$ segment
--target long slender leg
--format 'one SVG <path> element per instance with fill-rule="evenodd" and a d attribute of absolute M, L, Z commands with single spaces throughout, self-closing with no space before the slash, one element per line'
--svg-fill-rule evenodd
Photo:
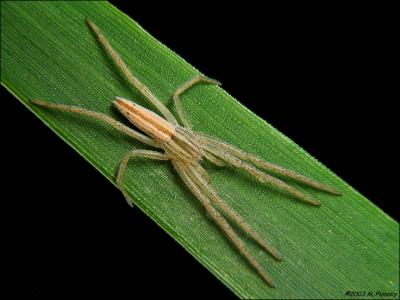
<path fill-rule="evenodd" d="M 213 147 L 208 146 L 207 149 L 208 150 L 215 155 L 233 166 L 244 170 L 255 177 L 258 181 L 265 183 L 269 183 L 289 193 L 298 199 L 303 201 L 317 206 L 320 205 L 320 201 L 311 196 L 306 194 L 278 179 L 272 176 L 260 171 L 254 167 L 226 152 L 220 150 Z"/>
<path fill-rule="evenodd" d="M 256 166 L 263 169 L 270 171 L 274 173 L 285 177 L 290 178 L 298 182 L 312 187 L 316 189 L 322 190 L 336 195 L 341 195 L 341 192 L 334 188 L 330 186 L 326 185 L 307 177 L 278 165 L 268 162 L 256 156 L 241 150 L 232 145 L 225 142 L 212 137 L 206 137 L 205 135 L 201 134 L 203 141 L 212 146 L 217 146 L 223 149 L 237 157 L 241 159 L 246 160 L 252 162 Z"/>
<path fill-rule="evenodd" d="M 117 66 L 124 75 L 128 81 L 144 95 L 164 116 L 167 120 L 175 125 L 179 124 L 176 119 L 164 104 L 150 91 L 148 87 L 141 82 L 138 78 L 134 76 L 125 63 L 115 50 L 113 49 L 111 45 L 105 37 L 101 30 L 90 20 L 86 19 L 87 24 L 91 28 L 106 51 L 111 57 Z"/>
<path fill-rule="evenodd" d="M 220 167 L 222 167 L 226 165 L 225 162 L 222 161 L 212 154 L 206 151 L 205 150 L 203 154 L 205 158 L 214 164 Z"/>
<path fill-rule="evenodd" d="M 122 160 L 119 168 L 116 180 L 116 183 L 126 199 L 128 204 L 132 207 L 133 201 L 128 195 L 123 185 L 123 181 L 125 173 L 126 168 L 129 161 L 131 159 L 135 157 L 141 157 L 159 160 L 165 160 L 169 159 L 165 156 L 165 154 L 159 152 L 146 150 L 133 150 L 129 152 L 128 152 Z"/>
<path fill-rule="evenodd" d="M 185 128 L 181 127 L 176 127 L 176 131 L 183 135 L 186 139 L 190 141 L 194 141 L 196 144 L 200 144 L 201 147 L 203 143 L 204 144 L 203 136 L 197 133 L 195 133 L 190 129 Z M 203 156 L 208 160 L 216 165 L 221 167 L 226 165 L 225 162 L 220 159 L 219 159 L 211 153 L 207 151 L 203 151 Z"/>
<path fill-rule="evenodd" d="M 33 104 L 52 109 L 68 112 L 75 113 L 90 117 L 99 120 L 108 124 L 117 130 L 126 134 L 131 137 L 140 141 L 148 145 L 159 148 L 161 147 L 152 139 L 130 128 L 119 122 L 104 114 L 74 106 L 72 106 L 61 104 L 50 103 L 36 99 L 30 100 Z"/>
<path fill-rule="evenodd" d="M 212 202 L 213 202 L 227 215 L 234 221 L 246 232 L 251 236 L 268 252 L 277 260 L 281 260 L 283 258 L 277 249 L 276 249 L 266 241 L 254 230 L 246 223 L 244 219 L 225 202 L 218 194 L 201 176 L 197 169 L 192 171 L 189 175 L 194 182 L 201 188 L 203 192 L 207 194 Z"/>
<path fill-rule="evenodd" d="M 192 180 L 184 168 L 178 164 L 175 164 L 176 168 L 180 176 L 185 183 L 193 193 L 196 197 L 202 204 L 210 215 L 225 233 L 232 243 L 237 247 L 240 252 L 247 260 L 253 267 L 262 278 L 268 284 L 272 287 L 276 287 L 270 275 L 264 270 L 260 264 L 250 252 L 246 246 L 243 242 L 224 218 L 212 205 L 209 199 L 202 192 L 196 184 Z"/>
<path fill-rule="evenodd" d="M 198 164 L 194 164 L 192 167 L 194 168 L 197 173 L 201 174 L 201 177 L 204 179 L 207 184 L 211 184 L 211 179 L 209 175 L 205 169 L 200 166 L 202 165 Z"/>
<path fill-rule="evenodd" d="M 332 194 L 341 195 L 341 192 L 329 186 L 297 173 L 287 169 L 280 166 L 266 161 L 256 156 L 249 153 L 243 151 L 232 145 L 218 139 L 201 134 L 203 142 L 205 140 L 208 144 L 215 147 L 216 146 L 222 148 L 231 154 L 241 159 L 246 160 L 251 162 L 258 167 L 263 169 L 268 170 L 276 174 L 281 175 L 285 177 L 293 179 L 296 181 L 320 190 L 332 193 Z"/>
<path fill-rule="evenodd" d="M 218 85 L 222 84 L 216 80 L 207 77 L 202 75 L 197 75 L 179 87 L 177 89 L 174 93 L 173 98 L 179 117 L 183 124 L 186 128 L 190 129 L 193 127 L 192 126 L 188 117 L 185 110 L 183 108 L 180 99 L 180 95 L 195 84 L 201 82 L 214 84 Z"/>

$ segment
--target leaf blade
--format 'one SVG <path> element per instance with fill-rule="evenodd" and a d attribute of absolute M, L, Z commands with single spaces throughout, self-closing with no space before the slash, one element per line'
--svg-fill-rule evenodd
<path fill-rule="evenodd" d="M 215 87 L 199 86 L 185 96 L 184 104 L 193 120 L 196 129 L 213 135 L 274 162 L 341 189 L 345 194 L 341 199 L 300 187 L 323 201 L 323 207 L 318 210 L 294 202 L 285 195 L 272 191 L 237 172 L 226 170 L 210 170 L 218 189 L 226 200 L 253 226 L 283 252 L 285 258 L 283 263 L 278 264 L 246 239 L 251 249 L 271 273 L 279 285 L 277 290 L 271 290 L 263 283 L 225 239 L 219 230 L 204 215 L 200 206 L 193 197 L 182 185 L 170 166 L 161 163 L 143 162 L 128 173 L 129 191 L 141 209 L 153 219 L 239 296 L 247 298 L 299 298 L 342 297 L 345 289 L 397 289 L 398 276 L 394 267 L 398 261 L 398 224 L 289 139 L 241 105 L 223 90 Z M 61 103 L 77 105 L 107 113 L 121 120 L 111 108 L 111 100 L 116 96 L 124 96 L 146 106 L 144 99 L 123 81 L 84 24 L 85 17 L 89 16 L 100 26 L 116 49 L 142 80 L 166 103 L 175 88 L 195 74 L 196 70 L 148 34 L 138 25 L 109 4 L 103 3 L 82 3 L 64 4 L 3 2 L 2 13 L 2 83 L 61 137 L 82 155 L 112 182 L 120 159 L 131 147 L 144 148 L 141 144 L 130 140 L 107 127 L 89 120 L 39 109 L 28 104 L 28 98 L 39 98 Z M 344 250 L 339 245 L 341 240 L 346 241 Z M 372 224 L 363 221 L 362 217 L 373 220 Z M 363 272 L 364 276 L 359 278 L 355 271 Z M 371 267 L 382 277 L 377 278 Z M 353 286 L 346 286 L 347 282 L 352 282 Z M 354 253 L 360 254 L 355 260 Z M 343 271 L 335 271 L 339 266 Z M 303 268 L 307 270 L 305 278 Z"/>

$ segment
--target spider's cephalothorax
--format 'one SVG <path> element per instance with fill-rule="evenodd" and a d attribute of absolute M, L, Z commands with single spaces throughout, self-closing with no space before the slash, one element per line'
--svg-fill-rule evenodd
<path fill-rule="evenodd" d="M 138 132 L 104 114 L 77 107 L 61 104 L 50 103 L 40 100 L 31 100 L 34 104 L 53 109 L 76 113 L 94 118 L 110 125 L 114 128 L 150 146 L 163 150 L 164 152 L 134 149 L 128 152 L 122 160 L 117 174 L 116 183 L 131 206 L 133 202 L 125 189 L 124 174 L 129 161 L 136 157 L 142 157 L 160 160 L 170 160 L 183 181 L 249 263 L 272 288 L 274 284 L 270 276 L 250 252 L 244 243 L 227 221 L 225 216 L 235 223 L 246 232 L 277 260 L 281 260 L 281 256 L 277 250 L 260 236 L 255 230 L 222 199 L 214 189 L 210 178 L 207 172 L 200 163 L 203 158 L 219 166 L 229 166 L 241 169 L 253 176 L 261 182 L 270 184 L 286 192 L 290 195 L 312 205 L 320 205 L 319 201 L 310 195 L 306 194 L 273 175 L 289 179 L 308 186 L 334 194 L 341 195 L 336 189 L 284 168 L 280 166 L 266 161 L 261 158 L 241 150 L 223 141 L 201 133 L 192 131 L 190 122 L 183 110 L 179 96 L 196 83 L 202 82 L 207 83 L 220 84 L 214 80 L 201 75 L 197 75 L 179 87 L 174 93 L 173 97 L 179 118 L 183 126 L 179 125 L 177 120 L 165 105 L 135 76 L 131 72 L 118 54 L 112 47 L 98 27 L 88 19 L 87 23 L 96 35 L 98 39 L 129 82 L 137 89 L 160 111 L 164 118 L 151 111 L 128 100 L 118 97 L 114 102 L 119 111 L 130 121 L 147 135 Z"/>

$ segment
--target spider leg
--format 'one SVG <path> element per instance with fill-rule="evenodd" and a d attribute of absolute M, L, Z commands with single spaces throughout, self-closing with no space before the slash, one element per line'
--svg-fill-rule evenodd
<path fill-rule="evenodd" d="M 241 253 L 255 269 L 259 274 L 271 287 L 275 286 L 269 274 L 263 269 L 259 263 L 249 251 L 243 242 L 239 237 L 221 214 L 213 207 L 210 201 L 207 196 L 203 194 L 199 188 L 193 180 L 190 175 L 191 171 L 180 170 L 179 172 L 182 178 L 194 194 L 199 200 L 203 205 L 211 216 L 221 228 L 225 233 L 234 245 L 238 248 Z"/>
<path fill-rule="evenodd" d="M 275 164 L 266 161 L 256 156 L 241 150 L 236 147 L 225 142 L 212 137 L 206 137 L 205 135 L 201 135 L 204 141 L 210 145 L 218 146 L 233 155 L 241 159 L 249 161 L 258 167 L 272 172 L 279 175 L 292 179 L 298 182 L 312 187 L 316 189 L 322 190 L 336 195 L 341 195 L 341 192 L 334 188 L 292 171 Z"/>
<path fill-rule="evenodd" d="M 269 183 L 287 192 L 296 198 L 305 202 L 316 206 L 320 205 L 320 201 L 311 196 L 304 193 L 281 180 L 263 172 L 262 172 L 254 167 L 225 151 L 220 150 L 215 147 L 208 145 L 206 149 L 218 157 L 222 159 L 231 165 L 240 169 L 244 170 L 255 177 L 258 181 L 265 183 Z"/>
<path fill-rule="evenodd" d="M 126 168 L 128 164 L 129 160 L 135 157 L 141 157 L 159 160 L 168 160 L 168 159 L 165 155 L 165 154 L 159 152 L 146 150 L 132 150 L 125 155 L 121 162 L 118 172 L 116 180 L 116 183 L 118 187 L 121 191 L 126 199 L 128 204 L 133 207 L 133 201 L 128 195 L 123 185 L 123 181 L 125 173 Z"/>
<path fill-rule="evenodd" d="M 126 134 L 131 137 L 140 141 L 148 145 L 155 147 L 160 148 L 160 147 L 153 139 L 142 134 L 130 128 L 119 122 L 104 114 L 74 106 L 72 106 L 61 104 L 50 103 L 36 99 L 30 100 L 33 104 L 52 109 L 80 114 L 86 116 L 88 116 L 106 123 L 113 127 L 115 129 Z"/>
<path fill-rule="evenodd" d="M 189 129 L 193 128 L 188 117 L 185 110 L 183 108 L 180 99 L 180 95 L 183 93 L 195 84 L 201 82 L 219 85 L 221 85 L 221 83 L 216 80 L 207 77 L 202 75 L 197 75 L 183 84 L 179 87 L 178 87 L 174 93 L 173 98 L 175 106 L 177 110 L 177 113 L 184 126 Z"/>
<path fill-rule="evenodd" d="M 176 119 L 164 104 L 150 91 L 148 87 L 141 82 L 129 69 L 123 60 L 113 48 L 104 35 L 100 29 L 90 20 L 86 19 L 87 25 L 91 28 L 106 51 L 110 56 L 120 70 L 124 75 L 131 85 L 136 88 L 157 108 L 171 124 L 177 125 L 178 123 Z"/>
<path fill-rule="evenodd" d="M 178 163 L 174 163 L 176 169 L 182 179 L 188 187 L 205 208 L 206 210 L 214 220 L 225 233 L 232 243 L 237 247 L 240 252 L 247 260 L 253 267 L 266 283 L 272 287 L 276 287 L 270 275 L 264 270 L 260 264 L 250 252 L 242 241 L 218 210 L 212 206 L 211 202 L 192 179 L 190 175 L 193 172 L 183 167 Z"/>
<path fill-rule="evenodd" d="M 213 138 L 206 137 L 205 139 L 209 145 L 213 145 L 222 148 L 231 154 L 241 159 L 249 161 L 258 167 L 272 172 L 279 175 L 289 178 L 301 183 L 312 187 L 316 189 L 322 190 L 336 195 L 341 195 L 341 192 L 334 188 L 292 171 L 275 164 L 266 161 L 256 156 L 249 153 L 243 151 L 239 149 L 234 146 L 217 139 Z"/>
<path fill-rule="evenodd" d="M 277 249 L 276 249 L 266 241 L 253 229 L 246 223 L 244 219 L 225 202 L 212 187 L 210 184 L 208 184 L 202 177 L 200 172 L 199 174 L 197 169 L 192 171 L 191 179 L 201 188 L 203 192 L 207 194 L 211 201 L 217 205 L 220 209 L 234 221 L 246 232 L 256 240 L 259 244 L 262 247 L 274 257 L 275 259 L 280 260 L 283 258 Z"/>
<path fill-rule="evenodd" d="M 197 144 L 203 145 L 204 143 L 203 136 L 199 134 L 194 132 L 190 129 L 181 127 L 177 127 L 176 130 L 190 141 L 194 141 Z M 208 160 L 216 165 L 220 167 L 226 166 L 225 162 L 218 158 L 208 151 L 203 151 L 203 156 Z M 202 149 L 205 150 L 207 149 Z"/>
<path fill-rule="evenodd" d="M 203 154 L 205 158 L 214 164 L 220 167 L 226 166 L 225 162 L 215 156 L 209 152 L 205 151 L 204 152 Z"/>
<path fill-rule="evenodd" d="M 211 184 L 211 179 L 209 175 L 205 169 L 200 166 L 202 165 L 198 164 L 194 164 L 192 167 L 196 170 L 196 172 L 200 174 L 200 175 L 207 184 Z"/>

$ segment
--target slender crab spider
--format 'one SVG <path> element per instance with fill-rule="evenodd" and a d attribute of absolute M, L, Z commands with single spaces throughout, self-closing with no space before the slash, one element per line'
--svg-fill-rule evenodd
<path fill-rule="evenodd" d="M 199 75 L 186 82 L 175 91 L 173 98 L 177 113 L 183 125 L 179 125 L 177 120 L 164 104 L 141 82 L 133 75 L 121 58 L 112 47 L 98 27 L 88 19 L 87 23 L 107 52 L 132 86 L 140 91 L 161 113 L 165 119 L 147 109 L 125 99 L 117 97 L 113 105 L 131 122 L 149 136 L 141 134 L 104 114 L 77 107 L 59 104 L 54 104 L 39 100 L 31 100 L 35 104 L 47 108 L 76 113 L 102 121 L 133 138 L 153 147 L 163 150 L 163 152 L 144 150 L 133 150 L 127 153 L 121 162 L 115 182 L 131 206 L 133 202 L 129 197 L 124 187 L 124 175 L 128 162 L 133 158 L 141 157 L 159 160 L 169 160 L 184 182 L 231 241 L 267 284 L 274 288 L 275 284 L 272 279 L 252 254 L 227 221 L 223 215 L 227 216 L 240 227 L 277 260 L 283 259 L 279 252 L 245 222 L 218 194 L 211 185 L 211 181 L 206 171 L 203 167 L 202 163 L 205 159 L 219 166 L 227 165 L 241 169 L 252 175 L 261 182 L 275 186 L 296 198 L 312 205 L 320 205 L 319 201 L 311 196 L 304 193 L 279 179 L 261 171 L 263 169 L 272 173 L 333 194 L 340 195 L 340 192 L 333 188 L 286 169 L 280 166 L 267 162 L 256 156 L 245 152 L 225 142 L 204 134 L 192 131 L 192 127 L 181 104 L 180 95 L 197 83 L 206 83 L 220 85 L 218 81 Z"/>

